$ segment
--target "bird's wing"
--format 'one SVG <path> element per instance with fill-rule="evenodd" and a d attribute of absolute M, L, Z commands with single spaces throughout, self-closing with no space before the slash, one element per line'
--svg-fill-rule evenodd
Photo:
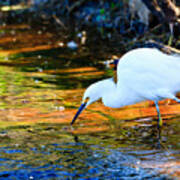
<path fill-rule="evenodd" d="M 128 54 L 123 57 L 118 65 L 118 69 L 117 73 L 118 77 L 118 86 L 124 86 L 131 89 L 132 91 L 136 91 L 136 93 L 145 97 L 146 95 L 150 96 L 150 94 L 156 95 L 163 91 L 167 91 L 171 93 L 176 93 L 179 89 L 180 91 L 180 58 L 164 54 L 158 50 L 145 48 L 147 49 L 142 48 L 140 51 L 135 50 L 131 53 Z"/>

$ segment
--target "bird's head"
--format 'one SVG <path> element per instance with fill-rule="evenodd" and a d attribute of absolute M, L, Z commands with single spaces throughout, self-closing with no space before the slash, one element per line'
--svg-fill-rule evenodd
<path fill-rule="evenodd" d="M 85 92 L 83 97 L 81 105 L 78 110 L 73 119 L 71 123 L 71 125 L 73 124 L 83 110 L 89 105 L 98 100 L 102 97 L 102 82 L 100 81 L 98 82 L 93 84 L 88 87 Z"/>

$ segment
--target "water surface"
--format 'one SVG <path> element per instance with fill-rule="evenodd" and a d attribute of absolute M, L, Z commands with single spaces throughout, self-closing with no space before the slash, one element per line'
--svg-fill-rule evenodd
<path fill-rule="evenodd" d="M 160 107 L 164 121 L 160 139 L 156 126 L 157 121 L 156 116 L 156 111 L 151 102 L 146 102 L 118 109 L 113 109 L 104 107 L 101 102 L 97 102 L 84 111 L 72 128 L 69 124 L 73 117 L 79 106 L 84 89 L 90 84 L 98 80 L 112 76 L 113 72 L 99 66 L 97 63 L 105 59 L 95 58 L 98 55 L 93 55 L 87 47 L 78 48 L 77 50 L 68 49 L 66 46 L 60 47 L 58 43 L 69 41 L 63 36 L 55 35 L 42 29 L 38 30 L 34 30 L 26 25 L 20 25 L 16 26 L 7 26 L 2 28 L 0 40 L 1 49 L 0 54 L 0 133 L 1 140 L 0 149 L 0 179 L 115 179 L 178 179 L 180 176 L 180 126 L 179 122 L 180 118 L 180 105 L 176 104 L 172 101 L 163 101 Z"/>

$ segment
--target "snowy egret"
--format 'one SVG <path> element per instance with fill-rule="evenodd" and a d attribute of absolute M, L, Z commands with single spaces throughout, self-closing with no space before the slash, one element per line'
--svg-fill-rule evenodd
<path fill-rule="evenodd" d="M 79 109 L 73 119 L 71 125 L 73 124 L 81 112 L 89 105 L 97 100 L 101 99 L 105 106 L 115 108 L 119 108 L 123 106 L 134 104 L 141 101 L 150 100 L 154 101 L 158 116 L 158 128 L 162 127 L 162 121 L 158 103 L 158 101 L 168 98 L 180 102 L 180 99 L 176 98 L 176 94 L 180 89 L 180 55 L 176 54 L 166 54 L 157 49 L 153 48 L 139 48 L 130 51 L 121 57 L 117 67 L 117 83 L 111 78 L 99 81 L 89 86 L 85 92 L 83 98 L 82 103 Z"/>

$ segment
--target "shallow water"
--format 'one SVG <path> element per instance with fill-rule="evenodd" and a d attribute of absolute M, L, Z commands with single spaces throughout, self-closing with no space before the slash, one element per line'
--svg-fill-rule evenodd
<path fill-rule="evenodd" d="M 75 178 L 80 179 L 84 179 L 88 178 L 93 179 L 125 179 L 129 178 L 134 179 L 149 179 L 153 178 L 164 179 L 168 178 L 167 172 L 159 173 L 160 168 L 150 167 L 154 165 L 154 156 L 156 156 L 155 160 L 161 161 L 159 165 L 166 163 L 171 160 L 173 161 L 172 156 L 167 154 L 167 152 L 163 150 L 150 150 L 148 147 L 147 150 L 134 150 L 134 146 L 125 147 L 119 143 L 118 147 L 114 147 L 110 144 L 104 144 L 103 137 L 96 135 L 96 137 L 90 135 L 86 135 L 81 138 L 77 138 L 77 136 L 64 136 L 54 137 L 51 135 L 42 137 L 37 134 L 33 135 L 39 137 L 24 139 L 23 145 L 19 141 L 9 142 L 7 147 L 7 142 L 2 144 L 0 149 L 1 153 L 0 161 L 1 169 L 0 176 L 1 178 L 36 179 L 71 179 Z M 113 138 L 109 138 L 107 142 L 113 141 Z M 163 156 L 169 156 L 169 161 Z"/>
<path fill-rule="evenodd" d="M 134 135 L 130 128 L 128 130 L 129 135 L 122 135 L 121 131 L 113 131 L 90 134 L 78 135 L 74 135 L 66 132 L 66 126 L 58 124 L 41 124 L 43 123 L 32 126 L 13 126 L 1 132 L 0 161 L 1 170 L 0 175 L 1 179 L 5 178 L 14 179 L 12 178 L 22 179 L 88 179 L 128 179 L 126 178 L 135 179 L 175 179 L 174 175 L 179 172 L 179 152 L 178 147 L 172 143 L 171 139 L 165 140 L 159 144 L 156 138 L 152 136 L 150 138 Z"/>
<path fill-rule="evenodd" d="M 59 42 L 64 40 L 63 37 L 56 37 L 52 34 L 45 33 L 38 33 L 26 26 L 11 26 L 3 29 L 0 40 L 1 47 L 0 70 L 0 135 L 1 140 L 0 149 L 0 179 L 178 179 L 180 176 L 180 132 L 179 134 L 180 126 L 179 122 L 180 118 L 180 106 L 171 101 L 163 101 L 160 108 L 163 116 L 164 122 L 160 139 L 158 136 L 158 132 L 156 128 L 156 111 L 151 102 L 147 102 L 118 109 L 113 109 L 104 107 L 101 102 L 97 102 L 84 111 L 75 124 L 73 128 L 69 125 L 80 103 L 84 89 L 90 84 L 96 81 L 113 75 L 112 70 L 108 70 L 97 65 L 101 59 L 94 59 L 87 48 L 80 48 L 76 50 L 71 50 L 65 47 L 58 47 Z M 51 43 L 51 46 L 44 46 Z M 23 39 L 25 34 L 27 38 Z M 38 42 L 34 41 L 38 38 Z"/>

